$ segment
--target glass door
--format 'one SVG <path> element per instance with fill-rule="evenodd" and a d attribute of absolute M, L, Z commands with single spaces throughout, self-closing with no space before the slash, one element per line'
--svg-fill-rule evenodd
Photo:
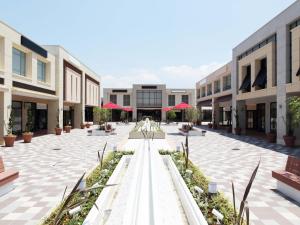
<path fill-rule="evenodd" d="M 18 101 L 12 101 L 12 111 L 14 119 L 14 123 L 13 130 L 12 128 L 14 134 L 21 134 L 22 132 L 22 102 Z"/>
<path fill-rule="evenodd" d="M 263 132 L 265 132 L 265 105 L 264 103 L 260 104 L 257 104 L 257 130 Z"/>

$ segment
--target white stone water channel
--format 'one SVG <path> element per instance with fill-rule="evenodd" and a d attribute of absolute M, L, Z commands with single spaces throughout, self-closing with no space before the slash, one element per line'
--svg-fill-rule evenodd
<path fill-rule="evenodd" d="M 201 225 L 207 225 L 200 211 L 193 200 L 186 186 L 178 192 L 178 184 L 174 185 L 174 178 L 171 174 L 168 167 L 159 153 L 159 149 L 170 149 L 165 139 L 129 139 L 127 143 L 124 147 L 124 150 L 134 150 L 135 154 L 131 157 L 130 162 L 122 178 L 118 178 L 119 183 L 118 188 L 114 190 L 110 201 L 106 206 L 100 205 L 100 211 L 103 210 L 106 214 L 105 219 L 94 219 L 88 220 L 85 224 L 98 225 L 102 224 L 113 225 L 182 225 L 190 224 Z M 150 129 L 149 119 L 143 126 L 144 130 Z M 182 181 L 176 180 L 177 183 L 185 183 Z M 182 197 L 184 197 L 184 204 L 182 204 Z M 93 211 L 97 214 L 97 209 Z M 180 197 L 178 193 L 182 193 Z M 99 217 L 95 215 L 94 218 Z"/>

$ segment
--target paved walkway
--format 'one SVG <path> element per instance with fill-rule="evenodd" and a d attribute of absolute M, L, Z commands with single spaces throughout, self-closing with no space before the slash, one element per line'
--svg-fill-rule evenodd
<path fill-rule="evenodd" d="M 16 188 L 10 193 L 0 197 L 0 225 L 35 225 L 60 202 L 66 184 L 71 189 L 83 172 L 92 169 L 97 163 L 97 151 L 103 148 L 106 141 L 108 142 L 107 150 L 111 150 L 116 143 L 120 147 L 127 141 L 128 133 L 134 125 L 124 125 L 116 128 L 117 135 L 105 136 L 106 137 L 87 136 L 87 130 L 73 129 L 70 134 L 64 134 L 60 136 L 51 135 L 47 135 L 34 138 L 31 144 L 25 144 L 20 141 L 16 143 L 13 148 L 0 147 L 0 155 L 3 157 L 6 168 L 13 168 L 20 171 L 20 176 L 15 182 Z"/>
<path fill-rule="evenodd" d="M 252 172 L 261 158 L 261 165 L 248 199 L 251 212 L 250 216 L 254 225 L 300 225 L 300 206 L 276 192 L 276 182 L 271 175 L 271 171 L 284 168 L 288 154 L 300 156 L 300 149 L 291 149 L 278 145 L 266 143 L 265 141 L 245 136 L 237 137 L 231 134 L 219 133 L 209 130 L 205 137 L 190 137 L 189 140 L 191 152 L 190 159 L 208 176 L 213 180 L 218 182 L 218 188 L 226 194 L 232 200 L 231 187 L 231 181 L 234 181 L 236 192 L 241 200 L 245 188 L 250 178 Z M 177 126 L 169 126 L 163 126 L 163 128 L 168 134 L 167 139 L 170 145 L 175 149 L 180 143 L 185 141 L 185 137 L 178 135 Z"/>

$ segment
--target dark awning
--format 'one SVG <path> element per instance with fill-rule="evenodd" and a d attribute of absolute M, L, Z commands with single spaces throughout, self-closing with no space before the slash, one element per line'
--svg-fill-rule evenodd
<path fill-rule="evenodd" d="M 296 76 L 300 76 L 300 67 L 298 71 L 296 74 Z"/>
<path fill-rule="evenodd" d="M 232 100 L 232 95 L 231 94 L 229 95 L 223 96 L 216 98 L 216 101 L 215 99 L 214 103 L 227 102 Z"/>
<path fill-rule="evenodd" d="M 210 98 L 209 100 L 201 101 L 200 100 L 197 104 L 198 107 L 203 106 L 212 106 L 212 101 Z"/>
<path fill-rule="evenodd" d="M 251 85 L 251 74 L 247 74 L 243 81 L 242 85 L 241 85 L 239 90 L 240 90 L 244 91 L 249 89 Z"/>
<path fill-rule="evenodd" d="M 263 66 L 263 69 L 262 67 L 256 77 L 255 81 L 253 83 L 252 87 L 258 86 L 262 88 L 264 88 L 267 82 L 267 71 Z"/>

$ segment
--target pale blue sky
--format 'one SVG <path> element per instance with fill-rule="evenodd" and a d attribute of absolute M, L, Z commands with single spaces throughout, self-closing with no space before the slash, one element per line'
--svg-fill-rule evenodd
<path fill-rule="evenodd" d="M 225 1 L 209 0 L 105 0 L 53 0 L 49 1 L 35 0 L 7 0 L 1 2 L 0 13 L 0 19 L 39 44 L 60 44 L 96 72 L 102 76 L 104 87 L 126 87 L 134 83 L 165 83 L 170 87 L 194 87 L 196 81 L 200 79 L 205 75 L 231 59 L 231 49 L 295 1 L 293 0 L 230 0 Z"/>

